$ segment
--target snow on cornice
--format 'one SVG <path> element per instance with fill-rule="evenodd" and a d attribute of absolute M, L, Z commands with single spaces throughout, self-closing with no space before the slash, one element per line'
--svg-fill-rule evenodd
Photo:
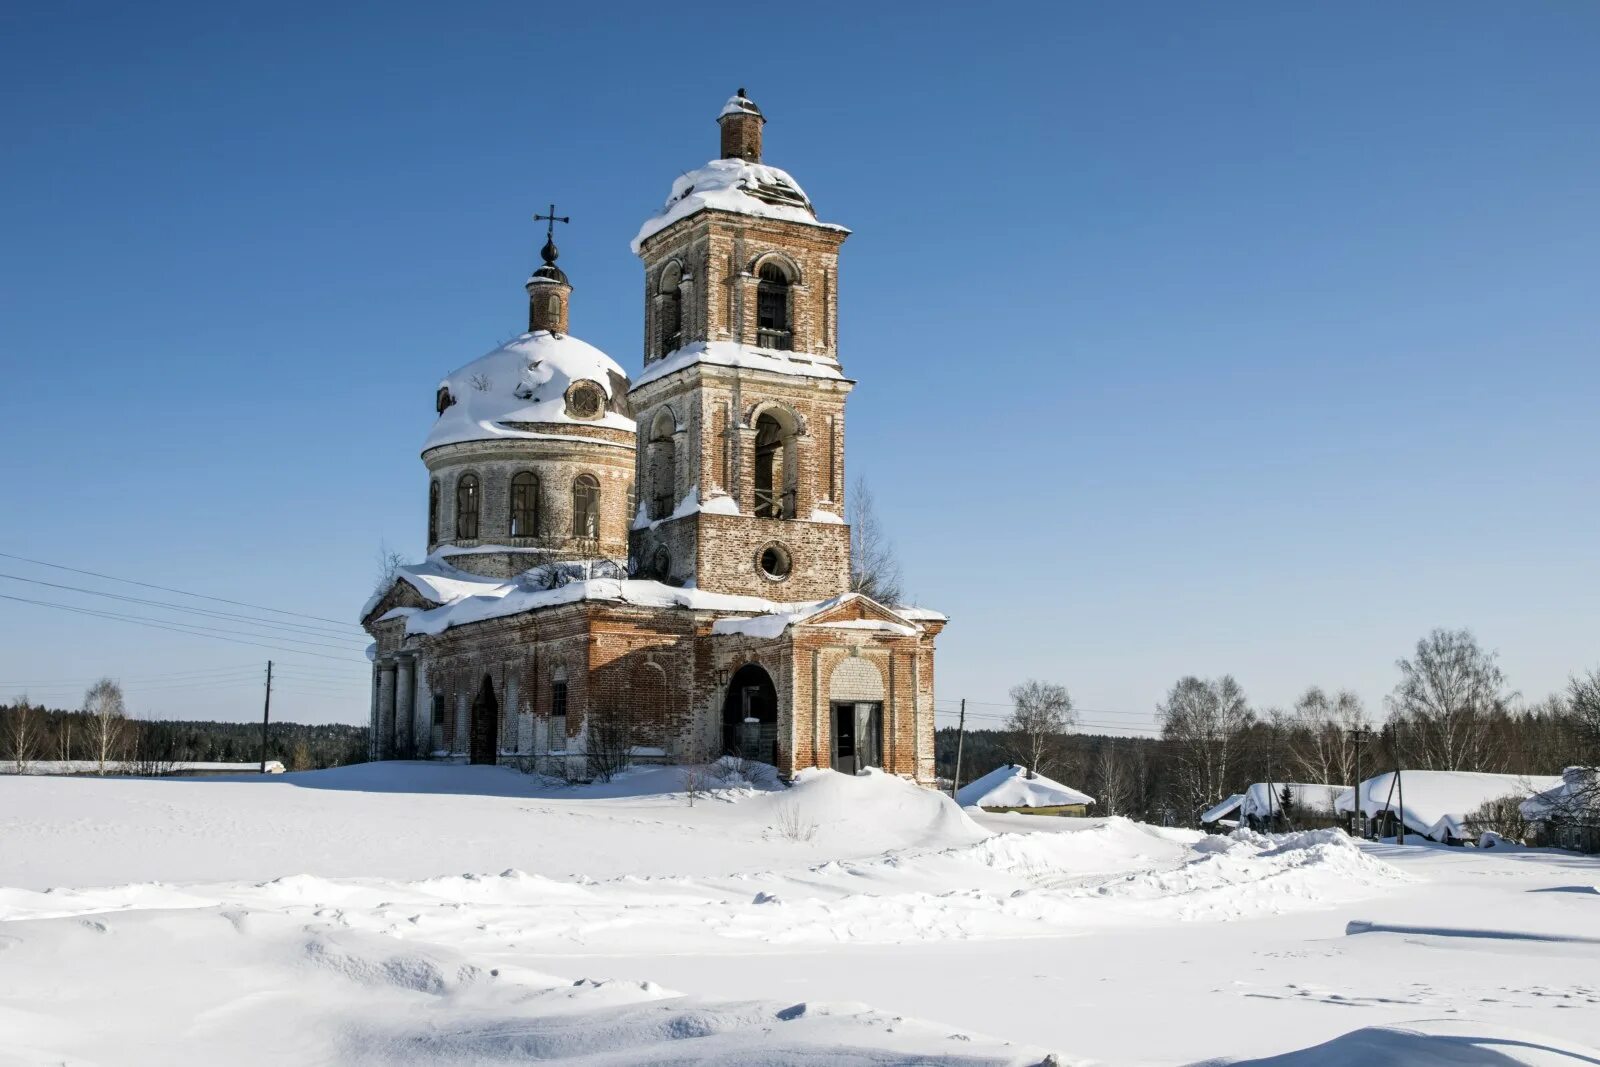
<path fill-rule="evenodd" d="M 813 225 L 845 233 L 850 231 L 845 227 L 818 221 L 813 206 L 804 191 L 788 173 L 778 168 L 737 158 L 713 160 L 701 167 L 684 174 L 674 181 L 670 195 L 662 209 L 645 221 L 630 245 L 636 255 L 650 237 L 676 222 L 703 210 L 717 210 L 750 216 Z"/>
<path fill-rule="evenodd" d="M 506 439 L 570 439 L 569 435 L 537 432 L 515 425 L 598 426 L 633 433 L 636 425 L 625 413 L 624 399 L 630 383 L 622 368 L 602 351 L 574 337 L 542 331 L 522 335 L 453 372 L 441 382 L 453 402 L 438 417 L 422 450 L 461 442 Z M 566 393 L 570 386 L 581 379 L 595 382 L 606 393 L 606 411 L 597 419 L 578 419 L 568 413 Z"/>
<path fill-rule="evenodd" d="M 846 381 L 836 361 L 798 353 L 764 348 L 728 341 L 693 342 L 648 365 L 633 384 L 635 388 L 698 364 L 768 371 L 776 373 Z"/>

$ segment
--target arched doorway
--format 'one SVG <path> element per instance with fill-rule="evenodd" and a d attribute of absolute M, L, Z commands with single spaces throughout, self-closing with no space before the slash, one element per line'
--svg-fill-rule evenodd
<path fill-rule="evenodd" d="M 486 674 L 471 707 L 469 746 L 469 762 L 475 764 L 493 764 L 497 762 L 499 715 L 499 705 L 490 675 Z"/>
<path fill-rule="evenodd" d="M 725 696 L 723 712 L 723 732 L 724 752 L 746 758 L 777 765 L 777 692 L 770 675 L 759 665 L 752 663 L 742 667 L 732 676 Z"/>

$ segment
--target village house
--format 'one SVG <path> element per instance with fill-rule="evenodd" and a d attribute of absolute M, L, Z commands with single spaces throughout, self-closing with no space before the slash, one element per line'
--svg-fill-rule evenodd
<path fill-rule="evenodd" d="M 573 284 L 558 261 L 552 205 L 541 264 L 527 281 L 527 332 L 447 376 L 431 394 L 436 419 L 425 441 L 427 557 L 398 571 L 361 612 L 372 645 L 372 756 L 510 763 L 582 779 L 619 759 L 698 763 L 728 753 L 774 765 L 785 777 L 810 766 L 852 773 L 869 767 L 932 781 L 934 642 L 947 620 L 937 612 L 877 602 L 851 590 L 850 530 L 846 523 L 845 406 L 853 385 L 838 357 L 839 252 L 850 231 L 820 218 L 792 176 L 763 162 L 764 114 L 741 90 L 719 113 L 720 156 L 676 179 L 665 205 L 645 221 L 631 247 L 643 265 L 643 369 L 632 381 L 616 361 L 571 334 Z"/>

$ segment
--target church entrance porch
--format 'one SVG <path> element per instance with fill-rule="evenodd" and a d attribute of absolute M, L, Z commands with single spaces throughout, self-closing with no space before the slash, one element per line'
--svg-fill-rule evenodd
<path fill-rule="evenodd" d="M 770 764 L 777 764 L 777 691 L 772 679 L 765 669 L 756 664 L 746 664 L 733 675 L 725 695 L 723 711 L 723 744 L 725 753 Z"/>
<path fill-rule="evenodd" d="M 883 767 L 883 706 L 881 702 L 834 702 L 831 707 L 833 731 L 832 754 L 832 769 L 848 774 L 855 774 L 868 767 Z"/>
<path fill-rule="evenodd" d="M 498 744 L 499 704 L 495 694 L 491 678 L 486 673 L 478 693 L 471 706 L 470 715 L 469 750 L 469 762 L 473 764 L 493 764 L 497 762 Z"/>

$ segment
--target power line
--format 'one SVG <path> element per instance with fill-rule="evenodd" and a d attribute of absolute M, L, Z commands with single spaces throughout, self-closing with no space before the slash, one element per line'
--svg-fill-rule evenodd
<path fill-rule="evenodd" d="M 62 590 L 109 598 L 120 601 L 156 607 L 163 609 L 226 620 L 242 621 L 255 626 L 284 630 L 288 632 L 343 641 L 364 642 L 367 638 L 359 638 L 326 626 L 309 626 L 304 624 L 266 620 L 243 614 L 188 606 L 47 581 L 4 573 L 0 573 L 0 578 Z"/>
<path fill-rule="evenodd" d="M 242 664 L 231 666 L 226 666 L 124 678 L 119 675 L 115 679 L 121 682 L 163 680 L 191 676 L 208 675 L 246 670 L 258 671 L 262 668 L 255 664 Z M 27 682 L 0 682 L 0 687 L 16 687 L 34 685 L 44 687 L 64 685 L 92 684 L 107 674 L 91 678 L 38 680 Z"/>
<path fill-rule="evenodd" d="M 313 652 L 227 637 L 197 628 L 183 628 L 186 624 L 170 622 L 166 620 L 154 621 L 135 616 L 129 616 L 76 606 L 1 594 L 0 599 L 54 608 L 89 616 L 127 622 L 131 624 L 138 625 L 238 644 L 248 645 L 320 658 L 349 662 L 355 661 L 356 656 L 337 656 Z M 274 640 L 289 640 L 281 637 Z"/>
<path fill-rule="evenodd" d="M 357 625 L 346 620 L 335 620 L 308 614 L 207 595 L 155 584 L 39 560 L 8 553 L 0 552 L 0 557 L 118 582 L 201 599 L 285 615 L 298 617 L 353 628 Z"/>

